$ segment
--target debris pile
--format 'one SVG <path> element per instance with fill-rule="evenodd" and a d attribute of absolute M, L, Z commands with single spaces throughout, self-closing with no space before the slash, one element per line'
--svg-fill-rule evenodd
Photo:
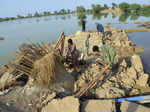
<path fill-rule="evenodd" d="M 18 112 L 22 111 L 27 112 L 31 111 L 36 112 L 38 111 L 43 112 L 47 112 L 50 110 L 54 112 L 99 112 L 99 108 L 104 109 L 104 112 L 116 112 L 115 98 L 146 94 L 150 91 L 145 92 L 142 88 L 147 89 L 149 88 L 148 81 L 149 76 L 146 73 L 145 75 L 140 57 L 136 53 L 135 47 L 128 38 L 127 34 L 123 30 L 119 30 L 110 27 L 106 27 L 104 32 L 108 31 L 112 34 L 105 36 L 105 43 L 112 46 L 116 51 L 116 55 L 114 64 L 112 69 L 108 69 L 110 64 L 104 62 L 102 56 L 94 55 L 91 48 L 95 45 L 101 46 L 102 41 L 101 37 L 98 36 L 97 32 L 92 31 L 86 32 L 77 32 L 76 34 L 65 37 L 65 42 L 61 44 L 60 40 L 64 40 L 63 36 L 59 39 L 55 46 L 48 44 L 44 43 L 40 44 L 39 43 L 25 44 L 20 47 L 18 54 L 16 59 L 6 66 L 1 68 L 0 73 L 0 89 L 3 90 L 0 94 L 0 103 L 5 104 L 3 107 L 6 107 L 11 104 L 10 108 L 18 108 Z M 64 53 L 62 49 L 58 54 L 54 49 L 59 46 L 58 43 L 61 45 L 61 48 L 66 48 L 67 46 L 67 40 L 71 38 L 75 44 L 80 53 L 84 53 L 85 47 L 84 42 L 85 44 L 86 35 L 90 33 L 89 46 L 89 56 L 85 56 L 84 60 L 86 64 L 80 65 L 80 71 L 78 74 L 74 74 L 73 69 L 64 68 L 66 67 L 62 62 Z M 23 78 L 27 80 L 22 87 L 19 82 L 20 80 L 24 82 Z M 107 104 L 107 108 L 103 108 L 106 106 Z"/>

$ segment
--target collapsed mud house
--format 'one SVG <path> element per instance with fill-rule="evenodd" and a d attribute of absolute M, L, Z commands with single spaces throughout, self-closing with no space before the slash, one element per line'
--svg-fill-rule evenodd
<path fill-rule="evenodd" d="M 115 104 L 114 100 L 104 101 L 106 100 L 95 101 L 95 99 L 113 99 L 117 98 L 137 95 L 148 94 L 150 91 L 148 83 L 148 74 L 145 74 L 143 68 L 140 57 L 136 53 L 135 47 L 128 38 L 127 34 L 123 31 L 115 29 L 116 28 L 106 27 L 104 31 L 111 31 L 112 35 L 107 37 L 110 39 L 106 39 L 106 44 L 110 45 L 114 47 L 117 53 L 115 60 L 115 66 L 111 71 L 107 68 L 109 65 L 103 61 L 104 60 L 100 57 L 92 54 L 92 49 L 93 45 L 98 45 L 102 41 L 95 31 L 83 32 L 78 32 L 75 34 L 65 37 L 65 42 L 64 39 L 64 34 L 62 33 L 59 40 L 54 45 L 43 43 L 42 44 L 36 43 L 26 44 L 22 45 L 17 53 L 18 57 L 8 65 L 1 68 L 0 83 L 0 88 L 2 91 L 0 96 L 0 100 L 2 104 L 6 104 L 2 109 L 7 112 L 9 108 L 13 112 L 22 112 L 20 111 L 28 112 L 32 111 L 34 112 L 39 111 L 46 112 L 50 111 L 55 112 L 61 111 L 62 112 L 99 112 L 99 108 L 95 108 L 91 105 L 93 104 L 104 109 L 104 111 L 111 112 L 116 112 Z M 67 45 L 67 39 L 72 38 L 80 52 L 84 52 L 84 45 L 85 37 L 90 33 L 91 37 L 89 41 L 90 45 L 89 51 L 90 55 L 85 58 L 86 64 L 80 66 L 80 74 L 74 75 L 72 69 L 65 68 L 63 61 L 63 50 Z M 20 87 L 20 81 L 21 83 L 23 79 L 24 84 Z M 107 109 L 104 107 L 101 105 L 107 105 Z M 60 48 L 59 52 L 54 49 Z M 60 42 L 64 41 L 64 43 Z"/>

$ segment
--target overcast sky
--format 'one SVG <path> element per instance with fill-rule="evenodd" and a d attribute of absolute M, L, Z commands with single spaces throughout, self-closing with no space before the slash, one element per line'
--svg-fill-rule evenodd
<path fill-rule="evenodd" d="M 102 5 L 106 3 L 106 4 L 111 5 L 112 2 L 117 3 L 124 2 L 133 3 L 146 4 L 150 4 L 150 0 L 0 0 L 0 17 L 5 17 L 16 16 L 17 14 L 26 15 L 28 14 L 26 13 L 34 13 L 36 11 L 40 12 L 45 11 L 50 11 L 59 10 L 63 8 L 68 9 L 75 9 L 75 7 L 79 5 L 83 5 L 84 7 L 89 8 L 91 7 L 91 4 L 100 4 Z"/>

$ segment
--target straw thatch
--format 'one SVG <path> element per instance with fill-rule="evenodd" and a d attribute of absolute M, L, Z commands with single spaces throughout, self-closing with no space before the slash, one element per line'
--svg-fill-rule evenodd
<path fill-rule="evenodd" d="M 17 53 L 17 57 L 9 66 L 9 70 L 11 75 L 12 74 L 16 77 L 24 75 L 28 76 L 29 80 L 31 80 L 35 81 L 35 80 L 39 83 L 45 85 L 49 85 L 51 79 L 54 79 L 55 73 L 55 68 L 56 68 L 55 64 L 56 60 L 56 55 L 55 57 L 52 49 L 48 44 L 42 43 L 42 45 L 38 43 L 33 43 L 31 44 L 23 44 L 19 47 L 19 51 L 15 52 Z M 14 80 L 13 80 L 8 84 L 6 84 L 6 86 L 11 84 L 10 83 L 14 83 L 12 81 L 16 81 Z"/>
<path fill-rule="evenodd" d="M 49 87 L 51 82 L 55 80 L 56 62 L 58 67 L 60 63 L 60 60 L 62 57 L 64 45 L 64 32 L 61 32 L 60 39 L 57 41 L 55 46 L 52 45 L 54 44 L 47 44 L 43 42 L 41 44 L 39 43 L 23 44 L 20 46 L 18 51 L 16 51 L 17 57 L 9 66 L 9 73 L 13 75 L 15 79 L 24 75 L 27 76 L 28 76 L 29 82 L 30 83 L 34 81 L 41 85 L 47 86 Z M 15 80 L 13 80 L 9 82 L 6 86 L 13 84 Z M 64 69 L 62 65 L 60 67 Z M 66 73 L 64 70 L 64 74 Z M 0 88 L 1 90 L 1 86 Z"/>
<path fill-rule="evenodd" d="M 55 76 L 56 66 L 56 62 L 59 62 L 59 60 L 58 56 L 57 56 L 52 52 L 48 54 L 44 56 L 44 57 L 39 60 L 38 60 L 34 63 L 34 67 L 31 75 L 32 78 L 38 81 L 39 84 L 40 82 L 40 85 L 49 86 L 49 88 L 52 83 L 53 80 L 54 82 Z"/>

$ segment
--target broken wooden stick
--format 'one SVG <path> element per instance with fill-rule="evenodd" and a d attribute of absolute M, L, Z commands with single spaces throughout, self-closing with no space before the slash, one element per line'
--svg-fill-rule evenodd
<path fill-rule="evenodd" d="M 98 75 L 94 77 L 95 78 L 86 85 L 80 89 L 80 91 L 74 96 L 78 98 L 84 95 L 88 90 L 89 89 L 94 87 L 96 83 L 100 80 L 103 75 L 107 70 L 109 68 L 110 64 L 108 64 L 108 65 L 104 67 Z"/>

